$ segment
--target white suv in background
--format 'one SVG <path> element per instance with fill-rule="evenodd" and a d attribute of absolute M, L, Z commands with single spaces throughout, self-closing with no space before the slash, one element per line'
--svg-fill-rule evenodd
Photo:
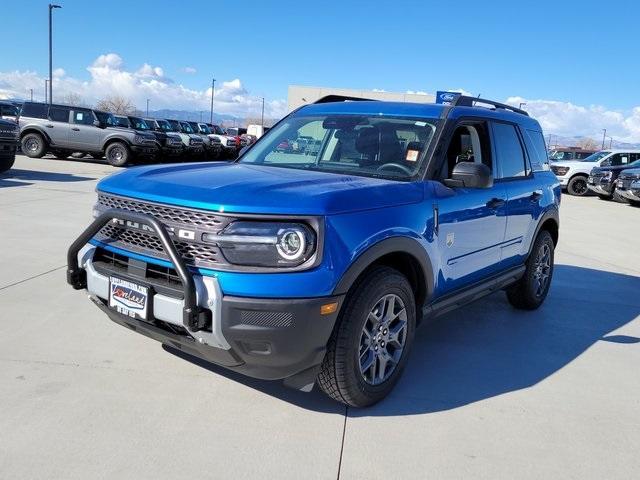
<path fill-rule="evenodd" d="M 562 187 L 571 195 L 580 196 L 586 195 L 588 191 L 587 179 L 591 171 L 594 167 L 616 166 L 624 165 L 640 159 L 640 150 L 604 150 L 595 153 L 581 160 L 561 161 L 552 161 L 550 167 L 560 182 Z"/>

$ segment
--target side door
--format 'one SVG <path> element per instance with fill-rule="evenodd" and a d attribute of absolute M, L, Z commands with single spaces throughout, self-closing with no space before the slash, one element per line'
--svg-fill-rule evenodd
<path fill-rule="evenodd" d="M 525 135 L 530 134 L 511 123 L 493 121 L 491 124 L 498 167 L 497 184 L 502 185 L 505 189 L 507 199 L 505 240 L 501 248 L 502 266 L 505 269 L 521 264 L 526 256 L 535 231 L 536 223 L 542 212 L 541 202 L 544 193 L 536 180 L 525 146 Z"/>
<path fill-rule="evenodd" d="M 449 292 L 487 278 L 498 271 L 501 258 L 501 245 L 504 239 L 506 220 L 505 212 L 506 200 L 504 185 L 495 182 L 490 188 L 447 187 L 443 184 L 436 184 L 438 217 L 437 239 L 440 256 L 440 269 L 437 289 Z M 487 165 L 495 177 L 496 171 L 488 121 L 459 122 L 451 136 L 446 154 L 445 178 L 450 178 L 453 169 L 457 163 L 470 161 Z"/>
<path fill-rule="evenodd" d="M 80 151 L 101 151 L 101 141 L 104 136 L 104 129 L 95 126 L 93 122 L 97 120 L 91 109 L 72 108 L 71 125 L 69 136 L 69 144 Z"/>
<path fill-rule="evenodd" d="M 71 109 L 68 107 L 51 105 L 48 110 L 48 119 L 49 121 L 44 124 L 47 133 L 51 140 L 53 145 L 57 145 L 61 147 L 68 147 L 70 124 L 69 124 Z"/>

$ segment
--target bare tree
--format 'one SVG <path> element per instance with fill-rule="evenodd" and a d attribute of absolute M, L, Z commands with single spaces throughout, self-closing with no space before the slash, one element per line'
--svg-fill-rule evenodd
<path fill-rule="evenodd" d="M 79 94 L 73 92 L 69 92 L 62 97 L 61 104 L 75 106 L 85 106 L 87 105 Z"/>
<path fill-rule="evenodd" d="M 594 140 L 591 138 L 584 137 L 586 138 L 583 138 L 578 142 L 578 146 L 583 149 L 588 150 L 593 150 L 597 149 L 598 145 L 598 143 Z"/>
<path fill-rule="evenodd" d="M 99 110 L 103 110 L 114 114 L 127 115 L 133 114 L 136 110 L 136 108 L 132 101 L 128 98 L 116 95 L 110 95 L 97 102 L 96 107 Z"/>

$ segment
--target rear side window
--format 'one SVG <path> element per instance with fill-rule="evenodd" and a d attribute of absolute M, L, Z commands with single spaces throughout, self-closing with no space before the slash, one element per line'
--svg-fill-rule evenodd
<path fill-rule="evenodd" d="M 69 121 L 69 115 L 70 109 L 62 107 L 51 107 L 49 110 L 49 119 L 53 121 L 59 122 L 63 122 L 68 123 Z"/>
<path fill-rule="evenodd" d="M 74 110 L 73 115 L 73 123 L 77 124 L 88 125 L 92 125 L 94 120 L 92 112 L 88 110 Z"/>
<path fill-rule="evenodd" d="M 27 117 L 45 119 L 47 118 L 48 104 L 30 103 L 24 103 L 21 114 L 22 116 Z"/>
<path fill-rule="evenodd" d="M 514 125 L 502 123 L 493 123 L 492 126 L 494 137 L 496 155 L 499 167 L 499 173 L 498 178 L 512 178 L 523 177 L 527 175 L 524 152 Z"/>
<path fill-rule="evenodd" d="M 612 166 L 621 166 L 630 163 L 630 154 L 626 153 L 620 153 L 612 155 L 609 159 L 607 163 Z"/>
<path fill-rule="evenodd" d="M 525 145 L 528 152 L 532 170 L 535 171 L 549 170 L 548 163 L 549 162 L 544 138 L 542 132 L 533 130 L 526 129 L 523 136 L 525 141 Z"/>

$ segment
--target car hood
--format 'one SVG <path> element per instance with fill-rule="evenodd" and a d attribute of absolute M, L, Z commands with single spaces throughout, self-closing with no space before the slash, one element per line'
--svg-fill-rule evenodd
<path fill-rule="evenodd" d="M 595 167 L 597 167 L 597 163 L 585 162 L 577 160 L 567 160 L 565 161 L 559 161 L 551 162 L 550 165 L 552 166 L 565 167 L 583 169 L 589 169 Z"/>
<path fill-rule="evenodd" d="M 387 207 L 420 202 L 423 198 L 423 184 L 339 174 L 235 163 L 223 163 L 211 164 L 193 163 L 177 165 L 136 167 L 108 177 L 98 184 L 98 191 L 145 200 L 181 206 L 233 213 L 314 215 L 326 215 Z"/>
<path fill-rule="evenodd" d="M 638 167 L 630 167 L 627 163 L 627 165 L 612 166 L 602 167 L 597 167 L 592 170 L 593 173 L 599 172 L 612 171 L 628 170 L 633 169 Z"/>

